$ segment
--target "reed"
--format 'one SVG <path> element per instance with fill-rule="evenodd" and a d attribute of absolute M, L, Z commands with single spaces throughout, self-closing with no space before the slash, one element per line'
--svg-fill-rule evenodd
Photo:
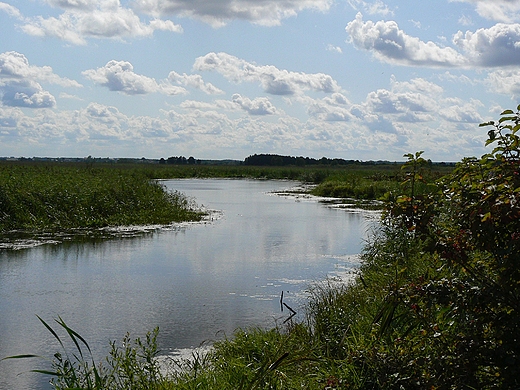
<path fill-rule="evenodd" d="M 133 389 L 149 390 L 154 389 L 168 389 L 164 386 L 165 380 L 161 374 L 159 364 L 156 358 L 158 353 L 156 340 L 158 332 L 158 328 L 147 334 L 145 341 L 138 338 L 132 341 L 127 333 L 120 346 L 114 342 L 111 343 L 110 355 L 103 361 L 95 363 L 90 347 L 84 338 L 68 326 L 62 318 L 55 319 L 58 329 L 54 328 L 42 318 L 38 317 L 40 321 L 53 336 L 58 343 L 60 351 L 55 353 L 51 362 L 51 367 L 46 370 L 32 370 L 50 377 L 50 383 L 54 389 L 65 390 L 77 389 L 100 390 Z M 24 359 L 47 359 L 41 356 L 28 354 L 8 357 L 1 360 Z M 72 348 L 69 347 L 67 341 L 72 342 Z M 65 333 L 66 338 L 61 337 L 60 333 Z"/>
<path fill-rule="evenodd" d="M 182 194 L 177 192 L 167 192 L 159 182 L 152 180 L 143 172 L 137 170 L 117 169 L 110 167 L 94 167 L 75 165 L 45 164 L 0 164 L 0 233 L 12 230 L 59 230 L 79 228 L 96 228 L 108 226 L 127 225 L 164 224 L 189 220 L 199 220 L 202 214 L 196 210 L 196 206 Z"/>

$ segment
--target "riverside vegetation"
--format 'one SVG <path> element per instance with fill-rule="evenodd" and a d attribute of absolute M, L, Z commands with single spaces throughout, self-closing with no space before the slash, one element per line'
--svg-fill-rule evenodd
<path fill-rule="evenodd" d="M 397 189 L 401 175 L 397 164 L 374 165 L 354 164 L 344 167 L 277 167 L 198 165 L 129 164 L 75 163 L 23 161 L 19 162 L 1 161 L 0 166 L 0 233 L 11 231 L 32 231 L 36 230 L 57 231 L 66 229 L 95 228 L 110 226 L 162 224 L 191 220 L 200 220 L 202 213 L 198 212 L 195 205 L 179 192 L 167 193 L 157 179 L 188 178 L 220 178 L 285 179 L 317 184 L 311 191 L 312 195 L 373 200 L 382 198 L 384 194 Z M 439 166 L 434 169 L 434 174 L 438 176 L 450 167 Z"/>
<path fill-rule="evenodd" d="M 157 224 L 165 224 L 189 220 L 200 220 L 202 215 L 186 197 L 179 193 L 166 192 L 159 182 L 150 180 L 145 173 L 138 170 L 115 169 L 108 167 L 99 167 L 56 164 L 48 164 L 8 163 L 4 162 L 0 167 L 0 233 L 15 230 L 43 230 L 52 231 L 82 228 L 97 228 L 110 226 Z"/>
<path fill-rule="evenodd" d="M 520 105 L 516 111 L 505 110 L 498 121 L 481 124 L 490 127 L 487 143 L 493 150 L 480 158 L 467 158 L 458 163 L 454 170 L 435 182 L 425 181 L 428 164 L 420 152 L 406 155 L 401 191 L 387 194 L 380 228 L 364 249 L 359 273 L 352 282 L 340 284 L 328 280 L 310 287 L 305 319 L 270 329 L 241 329 L 231 338 L 216 342 L 208 353 L 195 353 L 192 359 L 176 362 L 177 367 L 167 375 L 159 367 L 155 338 L 158 330 L 151 332 L 145 340 L 138 339 L 132 344 L 127 336 L 123 345 L 113 343 L 111 353 L 104 362 L 96 363 L 88 356 L 88 344 L 59 318 L 57 324 L 73 342 L 77 352 L 68 352 L 55 329 L 42 321 L 64 349 L 54 356 L 52 369 L 48 370 L 56 389 L 418 389 L 512 389 L 520 387 L 520 180 Z"/>

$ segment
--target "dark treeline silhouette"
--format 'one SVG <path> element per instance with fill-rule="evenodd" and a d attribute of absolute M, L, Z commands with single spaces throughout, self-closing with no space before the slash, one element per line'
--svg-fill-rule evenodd
<path fill-rule="evenodd" d="M 357 160 L 346 160 L 337 158 L 331 159 L 324 157 L 317 159 L 306 157 L 301 157 L 285 156 L 273 154 L 255 154 L 246 158 L 243 165 L 264 166 L 298 166 L 321 165 L 339 165 L 360 164 L 361 162 Z"/>
<path fill-rule="evenodd" d="M 183 156 L 176 157 L 172 156 L 173 157 L 168 157 L 167 159 L 161 158 L 159 162 L 161 164 L 166 164 L 187 165 L 196 165 L 201 164 L 201 160 L 195 159 L 195 158 L 191 156 L 187 158 Z"/>

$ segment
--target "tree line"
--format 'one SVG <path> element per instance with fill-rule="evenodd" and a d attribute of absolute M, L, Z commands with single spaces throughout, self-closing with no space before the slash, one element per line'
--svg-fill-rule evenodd
<path fill-rule="evenodd" d="M 360 164 L 360 160 L 348 160 L 337 158 L 330 159 L 330 158 L 323 157 L 319 159 L 299 156 L 299 157 L 288 156 L 273 154 L 255 154 L 247 157 L 244 161 L 244 165 L 265 166 L 297 166 L 320 165 L 339 165 Z"/>

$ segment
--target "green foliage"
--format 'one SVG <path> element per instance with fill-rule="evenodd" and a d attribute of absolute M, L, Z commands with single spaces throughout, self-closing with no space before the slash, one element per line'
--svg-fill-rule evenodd
<path fill-rule="evenodd" d="M 416 187 L 422 176 L 417 174 L 422 152 L 408 156 L 409 174 L 404 194 L 390 202 L 380 234 L 366 249 L 360 277 L 366 289 L 373 289 L 373 300 L 377 302 L 372 331 L 378 331 L 374 345 L 377 355 L 365 355 L 365 362 L 377 380 L 380 388 L 470 388 L 518 388 L 520 373 L 520 343 L 517 337 L 520 331 L 519 298 L 520 291 L 519 254 L 520 211 L 519 146 L 517 135 L 520 119 L 520 112 L 505 111 L 498 123 L 485 123 L 494 127 L 489 133 L 488 144 L 495 144 L 493 151 L 479 159 L 465 159 L 434 187 L 418 191 Z M 358 282 L 352 290 L 360 287 Z"/>
<path fill-rule="evenodd" d="M 269 330 L 256 329 L 238 330 L 231 341 L 227 339 L 215 343 L 206 361 L 207 366 L 195 376 L 194 371 L 180 373 L 173 381 L 175 389 L 189 389 L 198 388 L 211 389 L 215 388 L 244 390 L 301 388 L 302 384 L 308 383 L 308 376 L 312 375 L 315 358 L 312 351 L 312 346 L 300 343 L 301 340 L 308 337 L 306 329 L 301 324 L 284 330 L 278 328 Z"/>
<path fill-rule="evenodd" d="M 393 193 L 387 194 L 386 200 L 388 201 L 385 214 L 386 222 L 404 228 L 418 236 L 426 236 L 429 232 L 429 225 L 433 212 L 434 195 L 437 190 L 434 179 L 436 178 L 431 171 L 431 163 L 422 157 L 423 151 L 412 154 L 404 154 L 408 159 L 401 168 L 404 173 L 404 177 L 401 186 L 400 195 L 396 196 Z"/>
<path fill-rule="evenodd" d="M 57 330 L 38 316 L 39 319 L 60 345 L 61 352 L 56 352 L 52 360 L 50 370 L 33 370 L 51 377 L 50 383 L 54 389 L 61 390 L 81 389 L 96 390 L 139 389 L 145 390 L 158 389 L 166 389 L 166 382 L 162 375 L 156 358 L 158 353 L 156 340 L 158 329 L 147 334 L 145 342 L 139 338 L 133 341 L 128 334 L 124 337 L 120 348 L 115 342 L 111 343 L 111 352 L 105 363 L 95 364 L 90 347 L 84 338 L 72 329 L 60 318 L 54 321 L 60 326 Z M 20 355 L 8 357 L 1 360 L 14 359 L 42 358 L 36 355 Z M 59 336 L 60 330 L 65 332 L 74 348 L 69 349 L 66 340 Z"/>
<path fill-rule="evenodd" d="M 374 200 L 387 200 L 401 196 L 405 199 L 410 197 L 418 199 L 417 195 L 423 194 L 435 180 L 450 172 L 451 167 L 439 165 L 434 166 L 431 162 L 420 157 L 423 152 L 419 152 L 417 156 L 409 154 L 404 156 L 409 159 L 401 168 L 397 165 L 390 164 L 367 166 L 354 166 L 333 171 L 326 177 L 319 184 L 311 193 L 317 196 Z"/>
<path fill-rule="evenodd" d="M 119 169 L 111 167 L 85 167 L 77 165 L 39 164 L 38 165 L 2 164 L 0 168 L 0 233 L 12 230 L 59 230 L 77 228 L 94 228 L 120 225 L 167 224 L 180 221 L 200 219 L 201 215 L 183 194 L 166 192 L 159 182 L 152 180 L 140 171 Z"/>
<path fill-rule="evenodd" d="M 370 200 L 375 200 L 382 199 L 386 193 L 392 190 L 395 190 L 398 184 L 395 180 L 375 180 L 371 177 L 365 177 L 355 174 L 351 174 L 350 177 L 344 175 L 340 178 L 329 178 L 322 183 L 310 192 L 314 195 L 318 196 L 338 198 L 348 198 Z"/>

